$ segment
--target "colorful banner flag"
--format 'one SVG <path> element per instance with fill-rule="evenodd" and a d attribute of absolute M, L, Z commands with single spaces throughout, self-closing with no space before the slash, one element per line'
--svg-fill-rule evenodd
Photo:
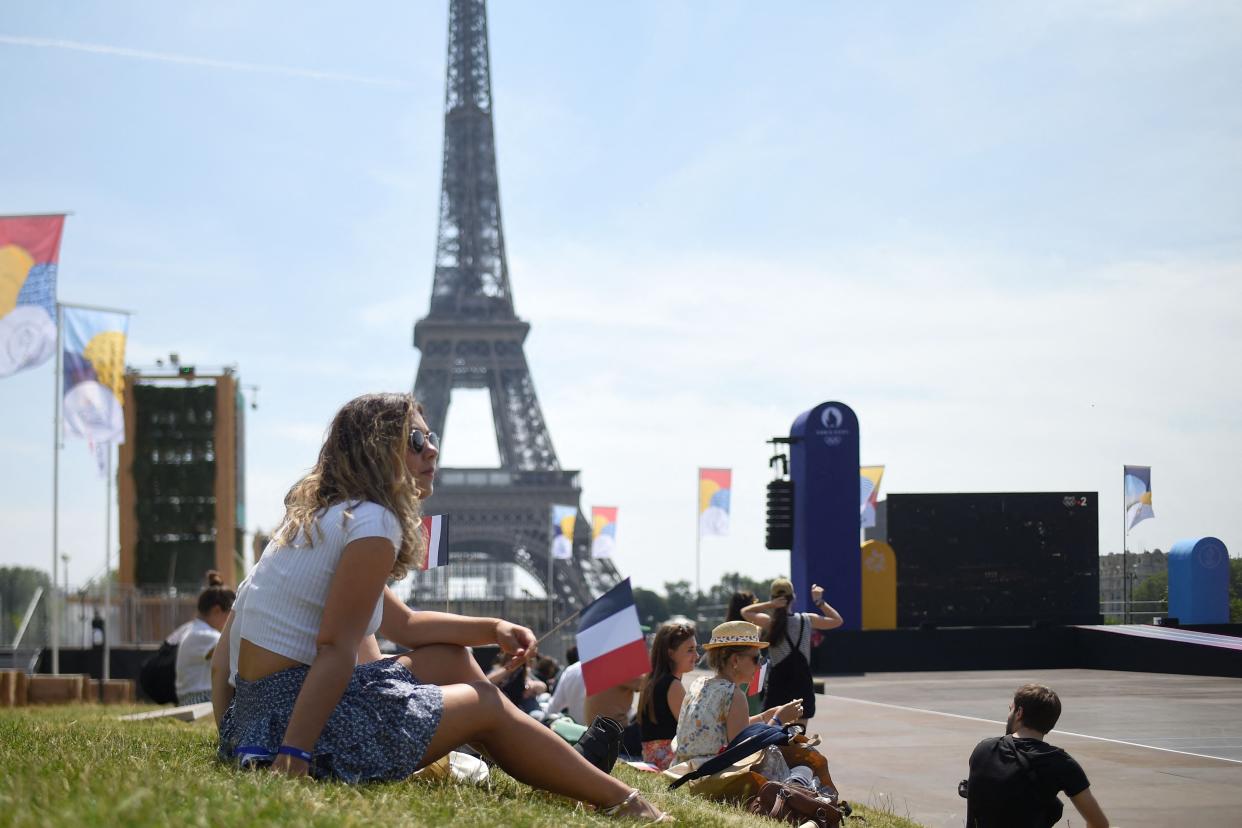
<path fill-rule="evenodd" d="M 628 577 L 583 609 L 580 614 L 576 638 L 587 695 L 595 695 L 646 673 L 650 669 L 649 657 Z"/>
<path fill-rule="evenodd" d="M 866 466 L 860 467 L 860 512 L 862 528 L 870 528 L 876 526 L 876 507 L 878 500 L 878 493 L 885 468 L 882 464 L 878 466 Z"/>
<path fill-rule="evenodd" d="M 610 558 L 615 550 L 618 507 L 592 507 L 592 558 Z"/>
<path fill-rule="evenodd" d="M 1151 482 L 1151 466 L 1132 466 L 1126 465 L 1124 469 L 1124 503 L 1127 532 L 1140 522 L 1153 517 Z"/>
<path fill-rule="evenodd" d="M 37 366 L 54 356 L 56 348 L 56 279 L 60 244 L 64 221 L 64 215 L 0 217 L 0 377 L 9 376 L 21 370 Z"/>
<path fill-rule="evenodd" d="M 421 521 L 422 535 L 426 545 L 426 554 L 421 570 L 426 571 L 449 563 L 449 517 L 445 515 L 424 516 Z"/>
<path fill-rule="evenodd" d="M 125 348 L 129 316 L 125 314 L 82 309 L 67 305 L 62 307 L 63 341 L 63 419 L 65 436 L 86 439 L 93 445 L 104 443 L 121 444 L 125 438 L 123 403 Z"/>
<path fill-rule="evenodd" d="M 577 506 L 556 504 L 551 506 L 552 541 L 551 548 L 551 555 L 557 559 L 571 559 L 573 555 L 573 537 L 577 511 Z"/>
<path fill-rule="evenodd" d="M 731 489 L 731 469 L 699 468 L 699 535 L 727 535 L 729 528 Z"/>

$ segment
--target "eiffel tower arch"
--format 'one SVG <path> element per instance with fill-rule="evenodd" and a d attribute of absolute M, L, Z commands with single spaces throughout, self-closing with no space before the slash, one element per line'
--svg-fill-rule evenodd
<path fill-rule="evenodd" d="M 555 596 L 560 612 L 573 612 L 620 579 L 610 561 L 590 557 L 590 526 L 581 513 L 579 472 L 561 468 L 538 399 L 523 346 L 531 326 L 516 315 L 505 253 L 493 128 L 491 82 L 485 0 L 450 0 L 442 182 L 434 280 L 429 311 L 414 327 L 414 346 L 422 353 L 414 387 L 430 428 L 443 437 L 453 388 L 488 390 L 501 466 L 491 469 L 441 467 L 427 512 L 451 514 L 450 551 L 454 571 L 462 561 L 500 590 L 504 585 L 493 564 L 510 564 L 522 568 Z M 551 543 L 550 506 L 565 503 L 579 508 L 571 561 L 555 561 L 553 584 L 548 583 L 548 562 Z M 431 574 L 414 583 L 415 599 L 431 585 Z"/>

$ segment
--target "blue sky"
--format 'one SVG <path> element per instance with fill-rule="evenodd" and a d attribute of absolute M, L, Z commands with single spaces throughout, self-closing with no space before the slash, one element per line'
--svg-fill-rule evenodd
<path fill-rule="evenodd" d="M 605 4 L 498 1 L 489 10 L 502 205 L 517 312 L 533 324 L 527 352 L 562 464 L 583 470 L 584 504 L 619 505 L 618 566 L 644 587 L 693 576 L 695 466 L 735 468 L 733 535 L 703 542 L 705 583 L 731 569 L 764 576 L 788 569 L 787 556 L 761 549 L 767 440 L 820 400 L 841 399 L 860 414 L 863 462 L 887 464 L 884 491 L 1098 490 L 1102 552 L 1120 548 L 1122 464 L 1152 464 L 1155 517 L 1131 533 L 1133 547 L 1159 547 L 1207 533 L 1242 551 L 1238 474 L 1242 457 L 1242 139 L 1242 10 L 1228 2 L 809 3 L 651 2 Z M 131 308 L 130 363 L 144 365 L 173 350 L 197 365 L 237 364 L 243 381 L 262 387 L 247 423 L 248 528 L 273 526 L 285 490 L 311 462 L 331 413 L 358 392 L 410 388 L 418 362 L 410 331 L 430 300 L 440 171 L 446 2 L 206 4 L 15 2 L 0 19 L 1 214 L 70 210 L 61 255 L 61 300 Z M 51 365 L 0 381 L 0 563 L 46 566 L 51 553 Z M 68 443 L 62 461 L 62 544 L 74 583 L 102 571 L 104 488 L 83 445 Z M 445 464 L 483 463 L 496 455 L 478 399 L 465 396 L 450 411 Z"/>

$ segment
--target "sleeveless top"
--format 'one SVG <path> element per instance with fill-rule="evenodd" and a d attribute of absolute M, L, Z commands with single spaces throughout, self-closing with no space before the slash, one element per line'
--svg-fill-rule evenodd
<path fill-rule="evenodd" d="M 651 694 L 651 708 L 649 712 L 654 715 L 654 722 L 646 715 L 639 713 L 640 737 L 642 741 L 670 740 L 677 734 L 678 720 L 673 714 L 668 704 L 668 691 L 676 677 L 671 674 L 665 674 L 654 684 Z"/>
<path fill-rule="evenodd" d="M 693 684 L 683 704 L 677 726 L 676 762 L 681 762 L 691 758 L 716 756 L 728 743 L 727 728 L 727 719 L 737 685 L 726 679 L 713 675 L 698 678 Z"/>
<path fill-rule="evenodd" d="M 791 654 L 793 650 L 793 643 L 797 643 L 801 633 L 801 641 L 798 648 L 809 665 L 811 658 L 811 644 L 812 632 L 809 613 L 791 613 L 788 617 L 785 637 L 779 641 L 771 640 L 768 652 L 771 666 L 775 667 Z"/>

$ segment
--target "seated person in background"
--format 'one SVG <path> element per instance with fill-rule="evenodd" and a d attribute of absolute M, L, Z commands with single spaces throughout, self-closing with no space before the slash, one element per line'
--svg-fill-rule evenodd
<path fill-rule="evenodd" d="M 577 647 L 570 647 L 567 651 L 568 666 L 563 670 L 558 678 L 551 698 L 546 709 L 548 714 L 559 713 L 567 713 L 570 718 L 581 724 L 588 723 L 585 712 L 586 692 L 581 670 L 581 664 L 577 659 Z"/>
<path fill-rule="evenodd" d="M 760 651 L 769 645 L 760 640 L 760 630 L 756 625 L 743 621 L 724 622 L 715 628 L 708 643 L 704 645 L 709 666 L 715 675 L 700 677 L 694 681 L 681 707 L 677 728 L 675 762 L 709 758 L 718 754 L 750 724 L 760 723 L 781 725 L 799 720 L 803 713 L 802 700 L 794 699 L 779 707 L 773 707 L 753 716 L 749 715 L 747 702 L 738 685 L 752 678 L 760 657 Z M 824 757 L 814 750 L 789 747 L 781 750 L 790 766 L 809 765 L 822 785 L 836 791 Z"/>
<path fill-rule="evenodd" d="M 560 670 L 558 662 L 553 658 L 549 656 L 541 656 L 535 660 L 532 672 L 534 678 L 544 683 L 546 691 L 550 692 L 554 686 L 556 678 Z"/>
<path fill-rule="evenodd" d="M 663 771 L 673 763 L 672 739 L 676 734 L 678 718 L 686 693 L 681 679 L 684 674 L 693 670 L 698 657 L 698 650 L 694 627 L 690 624 L 669 622 L 659 628 L 652 643 L 650 655 L 651 670 L 641 692 L 638 707 L 638 720 L 643 760 Z"/>
<path fill-rule="evenodd" d="M 503 652 L 498 652 L 492 668 L 487 677 L 492 683 L 496 684 L 510 701 L 525 712 L 530 713 L 540 709 L 536 697 L 547 690 L 546 685 L 541 681 L 532 677 L 527 662 L 506 669 L 507 658 Z"/>
<path fill-rule="evenodd" d="M 1061 713 L 1061 704 L 1056 693 L 1043 685 L 1029 684 L 1018 689 L 1011 703 L 1004 736 L 985 739 L 976 746 L 969 760 L 970 773 L 967 785 L 967 827 L 972 828 L 1044 828 L 1060 821 L 1063 807 L 1056 794 L 1063 790 L 1090 828 L 1108 828 L 1109 822 L 1089 788 L 1089 781 L 1078 763 L 1062 749 L 1045 743 L 1044 738 L 1055 725 Z"/>
<path fill-rule="evenodd" d="M 206 574 L 207 586 L 200 594 L 197 601 L 197 617 L 182 629 L 175 664 L 175 692 L 179 706 L 211 702 L 211 658 L 235 599 L 235 593 L 225 585 L 218 571 L 212 570 Z"/>
<path fill-rule="evenodd" d="M 593 725 L 598 717 L 602 716 L 613 720 L 622 728 L 621 751 L 628 756 L 637 757 L 641 755 L 641 739 L 637 724 L 630 725 L 630 714 L 637 694 L 642 688 L 646 676 L 640 676 L 594 695 L 587 696 L 584 707 L 585 721 Z"/>

